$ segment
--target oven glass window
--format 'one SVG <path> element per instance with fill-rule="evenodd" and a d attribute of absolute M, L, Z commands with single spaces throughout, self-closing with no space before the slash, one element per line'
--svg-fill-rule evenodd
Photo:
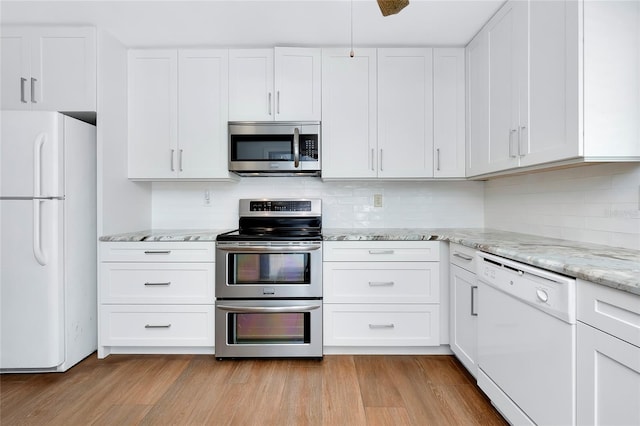
<path fill-rule="evenodd" d="M 310 284 L 310 253 L 238 253 L 229 255 L 229 272 L 228 283 L 232 285 L 255 284 L 272 284 L 276 283 L 287 284 Z"/>
<path fill-rule="evenodd" d="M 301 312 L 299 313 L 230 313 L 228 319 L 228 344 L 306 344 L 310 343 L 310 312 Z"/>

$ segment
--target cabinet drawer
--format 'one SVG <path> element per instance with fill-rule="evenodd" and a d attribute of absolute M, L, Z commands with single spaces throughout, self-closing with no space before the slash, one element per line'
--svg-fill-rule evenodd
<path fill-rule="evenodd" d="M 469 247 L 464 246 L 460 244 L 450 243 L 450 250 L 449 257 L 450 263 L 458 266 L 462 268 L 475 274 L 476 272 L 476 264 L 475 255 L 477 250 Z"/>
<path fill-rule="evenodd" d="M 408 305 L 378 305 L 330 304 L 324 303 L 324 344 L 328 346 L 439 346 L 439 306 L 422 304 Z"/>
<path fill-rule="evenodd" d="M 101 346 L 214 346 L 214 305 L 171 306 L 167 305 L 159 306 L 131 305 L 102 305 L 100 324 L 101 331 Z"/>
<path fill-rule="evenodd" d="M 100 260 L 104 262 L 214 262 L 215 256 L 215 242 L 102 242 L 100 248 Z"/>
<path fill-rule="evenodd" d="M 582 280 L 578 280 L 577 287 L 577 319 L 598 329 L 621 339 L 636 346 L 640 347 L 640 296 Z"/>
<path fill-rule="evenodd" d="M 324 301 L 330 303 L 439 303 L 439 263 L 429 262 L 324 262 L 323 273 Z"/>
<path fill-rule="evenodd" d="M 100 264 L 101 284 L 101 303 L 126 303 L 130 304 L 147 303 L 196 303 L 204 304 L 214 302 L 214 263 L 134 263 L 106 262 Z"/>
<path fill-rule="evenodd" d="M 323 261 L 403 261 L 408 262 L 419 261 L 439 261 L 439 246 L 440 242 L 436 241 L 328 241 L 323 243 Z"/>

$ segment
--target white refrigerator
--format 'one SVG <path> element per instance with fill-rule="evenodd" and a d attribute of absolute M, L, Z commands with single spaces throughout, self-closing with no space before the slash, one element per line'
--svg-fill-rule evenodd
<path fill-rule="evenodd" d="M 64 372 L 97 349 L 97 328 L 96 319 L 97 290 L 96 169 L 96 126 L 54 112 L 1 111 L 0 121 L 0 372 Z"/>

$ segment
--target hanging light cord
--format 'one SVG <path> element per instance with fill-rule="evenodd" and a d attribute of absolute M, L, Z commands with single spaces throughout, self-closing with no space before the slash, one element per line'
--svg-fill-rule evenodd
<path fill-rule="evenodd" d="M 350 5 L 350 56 L 352 59 L 355 55 L 353 47 L 353 0 L 351 0 Z"/>

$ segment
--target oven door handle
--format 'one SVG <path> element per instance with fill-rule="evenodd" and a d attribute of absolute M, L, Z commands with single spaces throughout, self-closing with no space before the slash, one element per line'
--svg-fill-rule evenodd
<path fill-rule="evenodd" d="M 229 252 L 302 252 L 313 251 L 321 249 L 322 245 L 296 246 L 289 246 L 285 245 L 281 246 L 239 246 L 233 245 L 235 246 L 218 246 L 216 249 Z"/>
<path fill-rule="evenodd" d="M 318 309 L 322 306 L 319 305 L 303 305 L 297 306 L 275 307 L 253 306 L 244 306 L 222 305 L 216 305 L 216 308 L 221 310 L 242 313 L 285 313 L 307 311 Z"/>

